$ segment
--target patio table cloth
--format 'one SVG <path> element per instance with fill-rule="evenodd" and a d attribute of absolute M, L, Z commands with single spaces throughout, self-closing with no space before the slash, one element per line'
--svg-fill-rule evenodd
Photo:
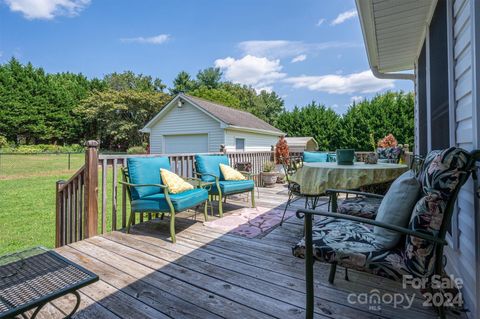
<path fill-rule="evenodd" d="M 390 164 L 386 163 L 370 164 L 366 164 L 362 162 L 355 162 L 354 165 L 340 165 L 330 162 L 321 163 L 318 162 L 314 163 L 306 163 L 292 175 L 291 180 L 300 185 L 300 190 L 302 194 L 309 195 L 315 195 L 324 194 L 327 189 L 356 189 L 363 186 L 387 182 L 395 179 L 403 173 L 408 170 L 408 166 L 403 164 Z"/>

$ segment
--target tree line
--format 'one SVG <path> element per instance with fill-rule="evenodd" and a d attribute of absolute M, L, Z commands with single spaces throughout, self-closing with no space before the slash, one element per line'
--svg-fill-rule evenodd
<path fill-rule="evenodd" d="M 334 149 L 342 147 L 351 147 L 357 149 L 371 149 L 371 137 L 378 139 L 392 132 L 400 142 L 413 144 L 413 97 L 411 93 L 392 92 L 377 96 L 371 100 L 352 104 L 343 116 L 324 106 L 315 102 L 303 107 L 296 107 L 290 111 L 286 110 L 283 99 L 274 92 L 258 91 L 251 87 L 222 80 L 222 71 L 217 68 L 209 68 L 199 71 L 194 77 L 183 70 L 177 75 L 170 89 L 160 79 L 128 71 L 108 74 L 101 78 L 90 79 L 83 75 L 69 72 L 50 74 L 30 63 L 23 64 L 14 58 L 0 66 L 0 141 L 10 144 L 46 144 L 65 145 L 81 143 L 88 139 L 100 139 L 102 148 L 113 151 L 123 151 L 133 146 L 141 145 L 148 138 L 138 131 L 178 93 L 182 92 L 250 112 L 292 136 L 313 136 L 319 143 L 321 149 Z"/>

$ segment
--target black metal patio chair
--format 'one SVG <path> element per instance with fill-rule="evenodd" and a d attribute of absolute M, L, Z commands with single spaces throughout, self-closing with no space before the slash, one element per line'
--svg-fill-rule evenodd
<path fill-rule="evenodd" d="M 337 265 L 399 281 L 407 274 L 415 278 L 425 278 L 431 280 L 434 275 L 441 276 L 444 268 L 443 249 L 447 243 L 445 239 L 447 231 L 450 225 L 456 199 L 461 188 L 472 174 L 476 180 L 476 162 L 480 160 L 480 149 L 469 153 L 461 149 L 453 147 L 446 150 L 429 152 L 418 175 L 420 187 L 420 198 L 415 204 L 407 227 L 397 225 L 360 217 L 342 214 L 303 209 L 297 210 L 297 217 L 305 219 L 305 237 L 293 249 L 293 255 L 305 259 L 307 291 L 307 318 L 313 318 L 314 298 L 313 260 L 331 263 L 329 282 L 333 284 Z M 395 247 L 386 249 L 377 244 L 375 229 L 384 229 L 403 236 Z M 446 318 L 444 309 L 441 304 L 437 309 L 441 318 Z M 323 217 L 313 225 L 312 219 L 315 215 Z"/>

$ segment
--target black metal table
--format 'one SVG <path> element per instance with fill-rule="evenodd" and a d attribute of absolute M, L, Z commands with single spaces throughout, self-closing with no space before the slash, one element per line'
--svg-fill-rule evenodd
<path fill-rule="evenodd" d="M 80 302 L 80 296 L 77 290 L 98 280 L 98 276 L 78 265 L 66 259 L 54 251 L 48 250 L 42 247 L 37 247 L 7 255 L 0 256 L 0 319 L 13 317 L 17 315 L 27 318 L 24 313 L 29 310 L 36 308 L 30 318 L 35 318 L 44 305 L 53 300 L 60 297 L 71 293 L 75 295 L 77 299 L 75 307 L 66 318 L 71 317 L 78 309 Z"/>

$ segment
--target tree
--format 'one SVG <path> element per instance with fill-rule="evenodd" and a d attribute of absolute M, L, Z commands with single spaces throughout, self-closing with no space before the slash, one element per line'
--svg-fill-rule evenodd
<path fill-rule="evenodd" d="M 181 71 L 176 77 L 173 81 L 173 86 L 174 87 L 169 90 L 171 94 L 175 95 L 179 93 L 187 93 L 192 90 L 196 86 L 195 82 L 191 79 L 190 74 L 185 71 Z"/>
<path fill-rule="evenodd" d="M 221 69 L 219 68 L 210 67 L 203 70 L 200 70 L 197 74 L 196 79 L 197 77 L 197 86 L 204 86 L 210 89 L 214 89 L 219 87 L 221 80 L 223 74 L 222 73 Z"/>
<path fill-rule="evenodd" d="M 290 136 L 311 136 L 315 138 L 321 150 L 334 150 L 340 147 L 342 134 L 341 133 L 341 117 L 331 109 L 317 103 L 313 101 L 305 107 L 300 108 L 296 106 L 292 111 L 284 112 L 278 116 L 277 125 L 278 128 Z"/>
<path fill-rule="evenodd" d="M 36 68 L 30 63 L 23 65 L 13 57 L 8 63 L 0 66 L 0 134 L 4 135 L 9 141 L 17 143 L 70 143 L 77 142 L 81 133 L 80 119 L 74 117 L 72 111 L 81 99 L 85 98 L 89 93 L 92 83 L 84 76 L 80 74 L 65 73 L 57 74 L 46 74 L 42 68 Z M 96 81 L 94 85 L 99 85 Z"/>
<path fill-rule="evenodd" d="M 99 139 L 101 143 L 101 147 L 109 150 L 124 151 L 133 146 L 141 145 L 144 140 L 144 135 L 138 131 L 171 100 L 171 96 L 164 93 L 158 92 L 128 90 L 116 91 L 111 89 L 104 91 L 96 91 L 86 98 L 76 110 L 77 113 L 83 117 L 89 128 L 89 133 L 88 138 L 93 139 Z"/>
<path fill-rule="evenodd" d="M 351 105 L 343 117 L 342 124 L 344 135 L 342 144 L 344 147 L 353 148 L 359 150 L 372 150 L 371 140 L 377 141 L 387 135 L 391 133 L 396 137 L 399 143 L 413 146 L 414 140 L 414 98 L 412 93 L 396 92 L 389 92 L 375 96 L 370 100 L 365 100 L 359 103 Z"/>
<path fill-rule="evenodd" d="M 141 74 L 136 74 L 131 71 L 125 71 L 122 73 L 116 73 L 116 72 L 109 74 L 104 77 L 104 81 L 107 87 L 113 90 L 119 91 L 124 90 L 146 91 L 161 92 L 166 88 L 166 85 L 162 83 L 162 80 L 158 78 L 154 78 Z"/>

